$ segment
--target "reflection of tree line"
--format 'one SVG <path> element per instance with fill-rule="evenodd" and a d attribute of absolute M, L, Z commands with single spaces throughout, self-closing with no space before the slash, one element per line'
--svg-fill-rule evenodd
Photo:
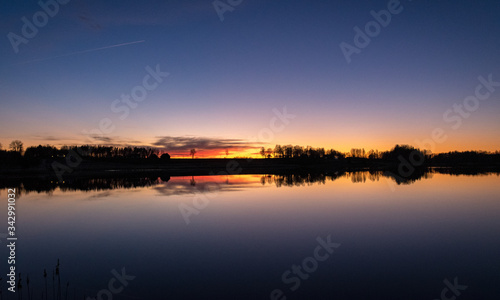
<path fill-rule="evenodd" d="M 334 174 L 297 174 L 265 175 L 261 177 L 261 184 L 274 184 L 278 187 L 285 186 L 306 186 L 316 184 L 325 184 L 326 181 L 334 181 L 340 178 L 348 178 L 354 183 L 364 183 L 368 180 L 373 182 L 378 181 L 383 177 L 392 179 L 399 184 L 409 184 L 421 178 L 428 178 L 432 177 L 432 172 L 426 172 L 410 178 L 401 178 L 389 172 L 379 171 L 345 171 L 343 172 L 338 172 Z"/>
<path fill-rule="evenodd" d="M 4 178 L 0 183 L 0 189 L 17 188 L 20 194 L 32 192 L 44 192 L 49 193 L 58 188 L 62 191 L 101 191 L 117 189 L 130 189 L 144 187 L 155 187 L 162 184 L 160 189 L 165 195 L 182 193 L 183 189 L 187 193 L 193 193 L 193 190 L 204 192 L 204 186 L 210 182 L 198 181 L 195 175 L 183 182 L 179 180 L 165 184 L 170 181 L 170 176 L 156 172 L 146 173 L 139 176 L 128 176 L 88 177 L 70 178 L 63 182 L 33 178 L 14 179 Z M 398 176 L 396 172 L 375 170 L 357 171 L 340 171 L 332 173 L 293 173 L 262 175 L 259 182 L 263 185 L 273 184 L 278 187 L 287 186 L 306 186 L 316 184 L 324 184 L 328 181 L 334 181 L 340 178 L 348 178 L 354 183 L 376 182 L 383 178 L 389 178 L 399 184 L 410 184 L 421 179 L 431 178 L 435 173 L 453 175 L 468 175 L 475 176 L 479 175 L 496 174 L 500 177 L 500 172 L 491 172 L 486 170 L 457 168 L 431 168 L 429 169 L 418 169 L 407 177 Z M 214 179 L 213 181 L 227 185 L 226 190 L 232 190 L 239 186 L 244 186 L 241 182 L 231 182 L 227 177 Z"/>
<path fill-rule="evenodd" d="M 353 183 L 366 182 L 367 177 L 372 181 L 378 181 L 381 176 L 383 175 L 382 172 L 377 171 L 373 172 L 365 171 L 359 171 L 357 172 L 337 172 L 333 174 L 325 174 L 321 173 L 315 174 L 290 174 L 268 175 L 263 175 L 260 181 L 262 185 L 270 184 L 274 184 L 278 187 L 287 186 L 308 186 L 316 184 L 324 184 L 328 181 L 334 181 L 340 178 L 350 178 Z"/>
<path fill-rule="evenodd" d="M 478 170 L 464 169 L 440 168 L 431 168 L 429 169 L 417 169 L 411 176 L 404 178 L 392 172 L 388 171 L 369 170 L 365 171 L 349 171 L 337 172 L 334 174 L 326 174 L 322 173 L 316 174 L 287 174 L 265 175 L 262 176 L 260 181 L 262 185 L 273 184 L 278 187 L 287 186 L 307 186 L 315 184 L 325 184 L 326 181 L 334 181 L 340 178 L 348 178 L 354 183 L 364 183 L 368 181 L 373 182 L 380 181 L 381 178 L 387 178 L 393 180 L 398 184 L 411 184 L 421 179 L 428 179 L 432 178 L 434 174 L 461 175 L 470 175 L 475 176 L 493 174 L 500 176 L 500 172 L 494 172 Z"/>
<path fill-rule="evenodd" d="M 263 175 L 260 181 L 262 185 L 269 184 L 274 184 L 278 187 L 285 186 L 302 186 L 311 185 L 316 183 L 321 184 L 325 184 L 326 180 L 334 181 L 338 176 L 334 174 L 324 174 L 321 173 L 317 174 L 291 174 L 269 175 Z"/>
<path fill-rule="evenodd" d="M 123 177 L 81 178 L 69 178 L 63 182 L 59 182 L 51 180 L 44 180 L 36 178 L 10 179 L 3 180 L 0 184 L 0 189 L 16 187 L 21 193 L 19 194 L 33 192 L 44 192 L 48 193 L 52 192 L 57 188 L 64 192 L 69 191 L 100 191 L 118 189 L 130 189 L 134 188 L 154 186 L 170 180 L 170 176 L 161 176 L 153 173 L 149 175 L 140 177 Z"/>

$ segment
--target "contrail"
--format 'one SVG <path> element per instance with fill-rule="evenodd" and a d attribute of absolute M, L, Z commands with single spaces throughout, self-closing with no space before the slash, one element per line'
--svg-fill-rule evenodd
<path fill-rule="evenodd" d="M 136 41 L 124 43 L 113 45 L 97 48 L 80 51 L 70 53 L 52 57 L 39 59 L 31 60 L 18 63 L 12 65 L 17 65 L 43 61 L 50 60 L 58 58 L 70 56 L 78 54 L 86 53 L 91 52 L 98 51 L 106 49 L 124 46 L 133 44 L 142 43 L 146 41 L 144 40 L 139 40 L 141 41 Z"/>

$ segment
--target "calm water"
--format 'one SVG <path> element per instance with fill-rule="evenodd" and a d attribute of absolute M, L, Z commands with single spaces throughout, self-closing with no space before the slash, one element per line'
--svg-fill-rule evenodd
<path fill-rule="evenodd" d="M 87 191 L 59 188 L 41 193 L 24 191 L 17 199 L 17 269 L 24 275 L 29 274 L 35 300 L 40 298 L 44 289 L 43 270 L 47 268 L 49 297 L 53 294 L 51 273 L 59 258 L 61 262 L 61 281 L 63 300 L 69 280 L 68 299 L 82 299 L 84 295 L 95 297 L 100 290 L 109 289 L 113 269 L 136 277 L 113 295 L 113 299 L 271 299 L 271 292 L 281 293 L 288 299 L 440 299 L 447 278 L 452 286 L 455 278 L 460 286 L 458 299 L 498 299 L 500 294 L 500 177 L 496 174 L 477 176 L 430 174 L 410 184 L 397 185 L 391 178 L 365 172 L 345 174 L 337 178 L 321 177 L 312 179 L 256 175 L 198 177 L 177 177 L 158 179 L 149 184 L 117 184 L 115 189 L 94 188 Z M 7 271 L 7 250 L 2 248 L 2 275 Z M 454 300 L 455 293 L 446 289 L 444 296 Z M 2 282 L 4 299 L 7 294 L 4 278 Z M 6 200 L 0 211 L 6 217 Z M 7 198 L 7 190 L 1 190 L 2 200 Z M 118 289 L 122 283 L 113 279 L 114 286 Z M 323 247 L 329 241 L 336 246 Z M 27 299 L 26 284 L 22 295 Z M 108 299 L 104 291 L 101 299 Z"/>

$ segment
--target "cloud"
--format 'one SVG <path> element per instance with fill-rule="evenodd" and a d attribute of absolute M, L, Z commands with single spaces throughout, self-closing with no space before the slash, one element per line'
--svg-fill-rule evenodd
<path fill-rule="evenodd" d="M 70 140 L 69 138 L 61 137 L 57 137 L 50 135 L 44 136 L 46 135 L 32 135 L 33 138 L 38 140 L 49 141 L 61 141 Z"/>
<path fill-rule="evenodd" d="M 119 147 L 151 147 L 156 148 L 161 151 L 168 151 L 169 154 L 175 156 L 184 156 L 189 155 L 191 149 L 196 149 L 197 153 L 202 157 L 209 157 L 223 154 L 228 150 L 232 155 L 237 154 L 242 152 L 258 154 L 258 149 L 264 144 L 259 142 L 253 142 L 243 139 L 191 136 L 156 136 L 154 142 L 150 143 L 130 138 L 126 138 L 121 136 L 111 136 L 89 133 L 85 133 L 82 138 L 77 140 L 64 137 L 60 137 L 49 135 L 33 135 L 35 139 L 55 143 L 58 145 L 87 145 L 85 144 Z"/>
<path fill-rule="evenodd" d="M 32 146 L 36 146 L 40 144 L 50 144 L 54 146 L 56 146 L 66 144 L 74 144 L 79 142 L 79 139 L 72 138 L 65 136 L 57 137 L 59 136 L 47 135 L 43 134 L 39 135 L 40 134 L 36 134 L 30 136 L 34 142 L 31 143 Z M 36 142 L 37 140 L 41 142 Z"/>
<path fill-rule="evenodd" d="M 111 137 L 102 136 L 95 134 L 90 134 L 92 135 L 87 135 L 91 138 L 95 140 L 100 142 L 104 142 L 108 144 L 117 144 L 113 141 L 115 140 Z"/>
<path fill-rule="evenodd" d="M 107 136 L 96 134 L 83 134 L 86 138 L 85 140 L 80 142 L 79 144 L 97 144 L 106 146 L 123 147 L 151 147 L 151 145 L 144 144 L 142 141 L 138 140 L 130 139 L 119 136 Z"/>
<path fill-rule="evenodd" d="M 190 149 L 203 150 L 215 150 L 224 151 L 225 149 L 232 150 L 242 150 L 258 148 L 258 143 L 253 143 L 240 139 L 233 139 L 215 138 L 205 137 L 183 136 L 179 137 L 169 136 L 158 136 L 156 142 L 153 143 L 154 146 L 161 148 L 167 151 L 174 151 L 189 152 Z"/>

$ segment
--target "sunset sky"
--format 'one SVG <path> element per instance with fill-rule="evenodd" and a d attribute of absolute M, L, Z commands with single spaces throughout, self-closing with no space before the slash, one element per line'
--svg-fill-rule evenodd
<path fill-rule="evenodd" d="M 257 148 L 285 144 L 331 148 L 344 151 L 354 148 L 387 150 L 396 144 L 408 144 L 438 152 L 454 150 L 500 150 L 500 1 L 417 0 L 393 1 L 295 1 L 245 0 L 222 14 L 217 12 L 212 1 L 129 1 L 65 0 L 56 13 L 44 20 L 37 1 L 5 1 L 0 4 L 1 30 L 0 57 L 0 142 L 5 150 L 13 139 L 23 140 L 25 147 L 41 144 L 91 144 L 153 146 L 175 154 L 188 153 L 190 148 L 196 148 L 200 156 L 223 156 L 226 149 L 234 156 L 259 152 Z M 364 32 L 367 22 L 369 30 L 379 30 L 347 60 L 340 46 L 343 42 L 355 47 L 356 26 Z M 38 24 L 45 22 L 31 38 L 23 37 L 24 18 L 32 23 L 34 14 Z M 389 23 L 379 27 L 370 11 L 392 10 Z M 125 100 L 133 92 L 142 101 Z M 276 116 L 285 109 L 290 118 Z M 433 145 L 421 142 L 434 137 Z M 484 100 L 473 100 L 478 92 Z"/>

